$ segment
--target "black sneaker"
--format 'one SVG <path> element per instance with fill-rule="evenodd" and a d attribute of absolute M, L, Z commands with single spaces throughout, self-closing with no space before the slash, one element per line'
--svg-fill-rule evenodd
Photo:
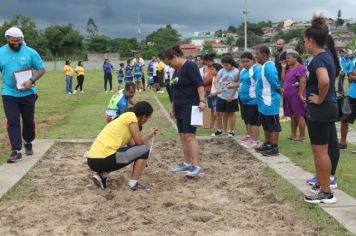
<path fill-rule="evenodd" d="M 260 153 L 264 156 L 278 156 L 279 154 L 278 148 L 277 147 L 273 147 L 269 149 Z"/>
<path fill-rule="evenodd" d="M 141 184 L 140 184 L 138 181 L 134 187 L 130 187 L 132 191 L 141 190 L 148 191 L 151 189 L 147 186 L 145 186 Z"/>
<path fill-rule="evenodd" d="M 322 191 L 320 191 L 313 195 L 307 196 L 304 197 L 304 201 L 310 203 L 317 204 L 315 203 L 320 203 L 331 204 L 336 203 L 337 199 L 334 196 L 332 192 L 326 193 Z"/>
<path fill-rule="evenodd" d="M 220 131 L 218 130 L 210 136 L 214 137 L 218 137 L 223 135 L 223 131 Z"/>
<path fill-rule="evenodd" d="M 27 142 L 24 143 L 25 155 L 33 155 L 32 143 L 25 143 Z"/>
<path fill-rule="evenodd" d="M 21 160 L 22 156 L 21 152 L 16 150 L 13 150 L 10 156 L 10 157 L 7 161 L 7 163 L 14 163 L 20 160 Z"/>
<path fill-rule="evenodd" d="M 263 143 L 260 147 L 256 148 L 255 149 L 256 152 L 261 153 L 266 151 L 272 148 L 273 147 L 269 144 L 265 143 Z"/>

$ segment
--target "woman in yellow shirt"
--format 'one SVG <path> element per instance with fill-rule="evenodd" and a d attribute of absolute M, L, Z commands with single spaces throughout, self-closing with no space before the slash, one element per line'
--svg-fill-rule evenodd
<path fill-rule="evenodd" d="M 72 65 L 71 67 L 71 62 L 70 60 L 66 60 L 64 68 L 64 73 L 66 81 L 66 93 L 68 94 L 72 94 L 73 90 L 72 89 L 72 79 L 74 71 Z"/>
<path fill-rule="evenodd" d="M 78 65 L 75 69 L 75 71 L 77 75 L 77 84 L 74 91 L 74 95 L 76 93 L 78 88 L 80 88 L 80 93 L 84 93 L 83 89 L 84 77 L 84 68 L 81 60 L 80 62 L 79 60 Z"/>
<path fill-rule="evenodd" d="M 140 101 L 133 108 L 133 112 L 125 112 L 116 119 L 112 121 L 98 134 L 87 155 L 89 168 L 97 173 L 92 177 L 95 184 L 103 189 L 106 188 L 107 173 L 123 168 L 133 162 L 133 170 L 128 185 L 133 190 L 141 189 L 144 190 L 148 190 L 148 187 L 140 184 L 138 180 L 143 171 L 146 166 L 149 155 L 150 148 L 146 143 L 155 135 L 159 128 L 151 128 L 147 135 L 142 135 L 139 128 L 146 123 L 151 117 L 153 110 L 152 106 L 147 101 Z"/>

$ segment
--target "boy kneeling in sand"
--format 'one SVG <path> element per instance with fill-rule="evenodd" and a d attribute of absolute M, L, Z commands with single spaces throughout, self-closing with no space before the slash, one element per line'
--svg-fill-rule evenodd
<path fill-rule="evenodd" d="M 149 156 L 149 146 L 145 144 L 155 135 L 158 130 L 158 127 L 151 128 L 147 135 L 142 135 L 139 128 L 146 123 L 150 119 L 153 112 L 152 106 L 148 102 L 142 101 L 133 106 L 133 112 L 127 112 L 121 115 L 107 125 L 103 129 L 96 138 L 87 155 L 89 168 L 97 173 L 92 178 L 95 184 L 102 189 L 106 189 L 106 181 L 108 173 L 122 168 L 133 162 L 133 170 L 128 185 L 133 190 L 141 189 L 144 190 L 148 190 L 148 187 L 140 184 L 138 180 L 146 166 L 147 160 Z"/>

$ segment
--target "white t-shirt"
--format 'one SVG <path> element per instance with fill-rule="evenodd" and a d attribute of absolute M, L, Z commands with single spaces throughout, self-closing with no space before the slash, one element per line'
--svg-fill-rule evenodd
<path fill-rule="evenodd" d="M 155 62 L 152 64 L 153 72 L 153 76 L 157 76 L 157 68 L 158 64 L 159 63 Z"/>
<path fill-rule="evenodd" d="M 202 80 L 204 77 L 204 73 L 205 67 L 204 66 L 200 68 L 199 69 Z"/>
<path fill-rule="evenodd" d="M 173 76 L 175 70 L 171 67 L 169 65 L 165 65 L 164 72 L 164 79 L 167 80 L 171 80 Z"/>

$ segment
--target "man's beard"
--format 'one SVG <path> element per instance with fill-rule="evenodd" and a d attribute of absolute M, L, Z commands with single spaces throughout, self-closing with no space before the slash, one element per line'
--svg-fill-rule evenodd
<path fill-rule="evenodd" d="M 21 49 L 22 43 L 18 44 L 18 47 L 15 46 L 15 44 L 12 44 L 8 43 L 9 47 L 14 51 L 19 51 Z"/>

